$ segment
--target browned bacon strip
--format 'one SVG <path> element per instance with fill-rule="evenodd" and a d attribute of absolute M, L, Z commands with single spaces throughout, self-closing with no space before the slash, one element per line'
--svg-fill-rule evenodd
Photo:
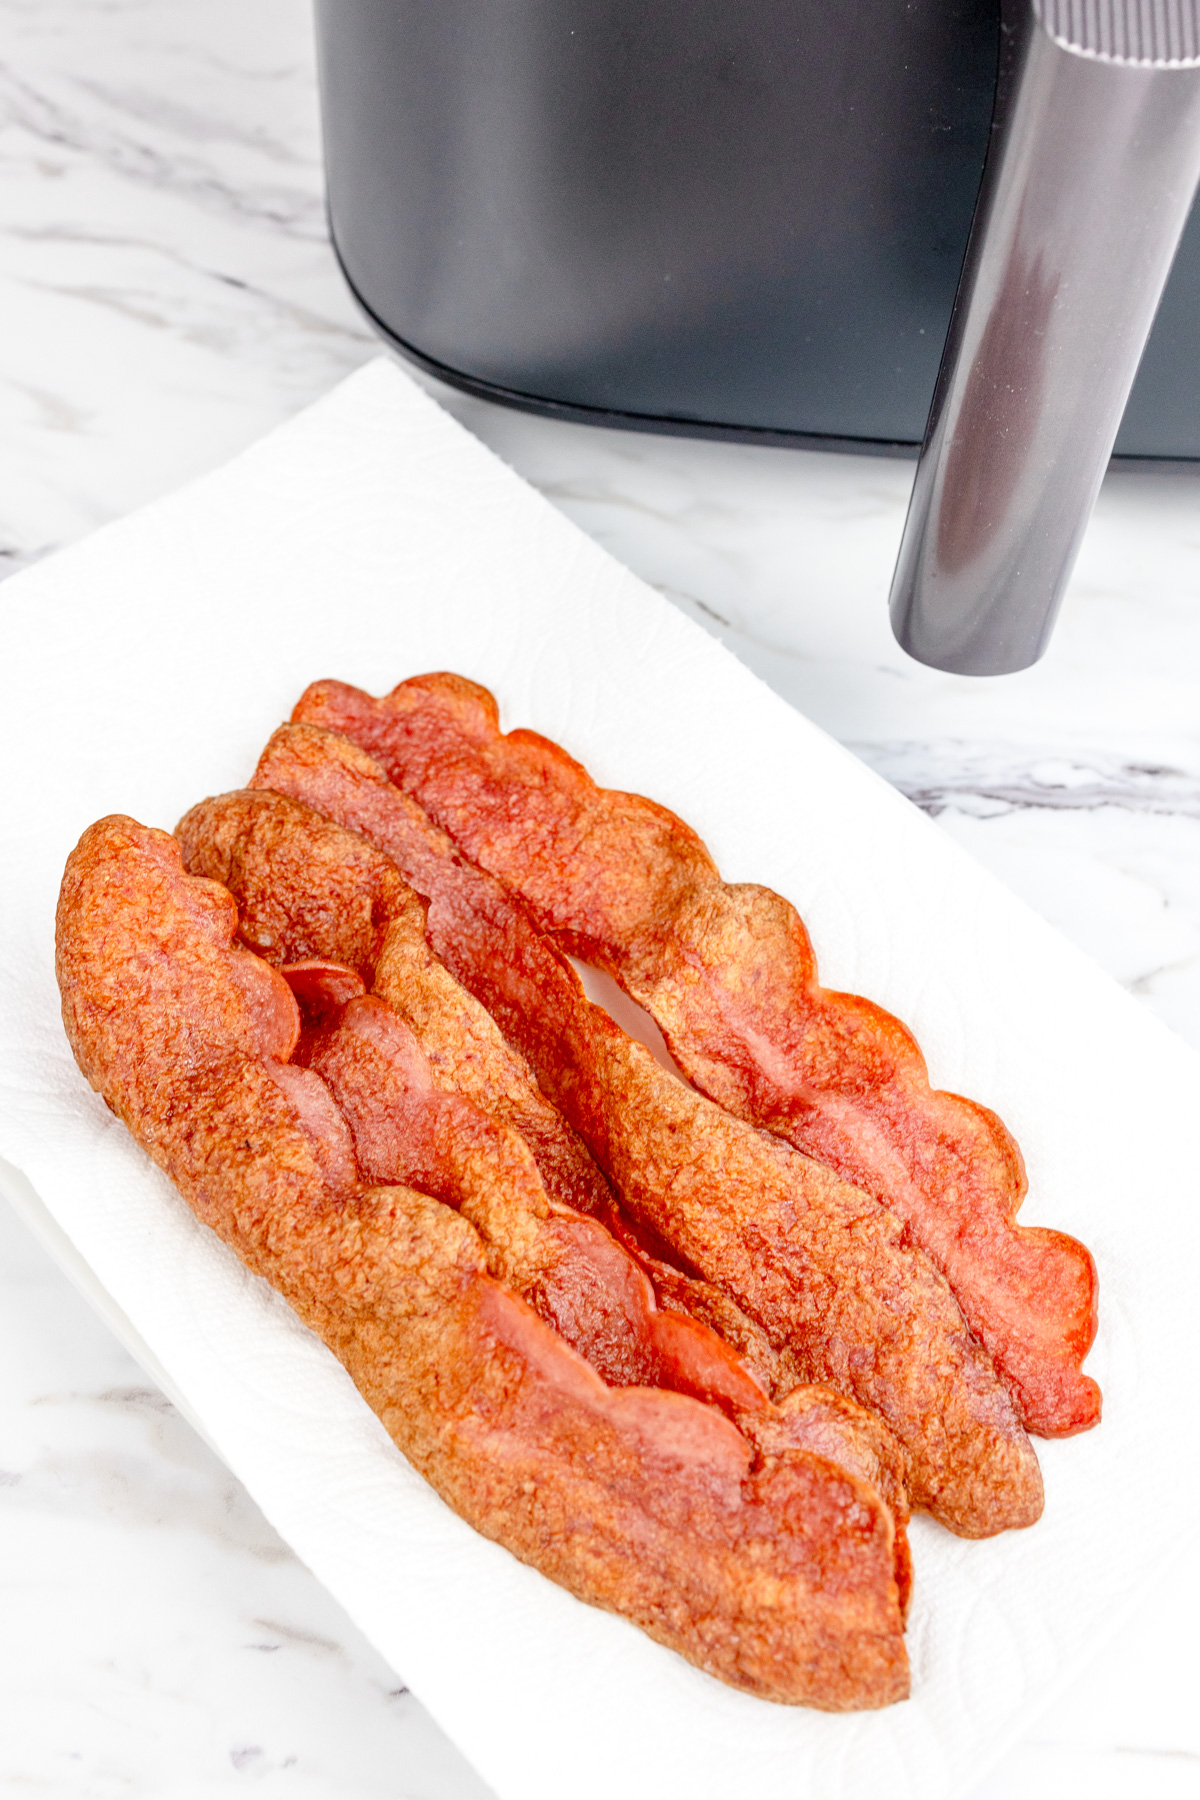
<path fill-rule="evenodd" d="M 721 1288 L 664 1263 L 615 1206 L 613 1194 L 578 1136 L 546 1101 L 523 1054 L 514 1053 L 495 1021 L 524 1049 L 528 1008 L 507 1003 L 504 978 L 509 968 L 525 970 L 528 984 L 570 1008 L 579 998 L 578 984 L 564 960 L 507 891 L 463 857 L 417 804 L 392 785 L 374 761 L 342 735 L 303 725 L 284 725 L 273 735 L 251 783 L 300 801 L 372 841 L 429 904 L 428 935 L 416 929 L 390 933 L 375 968 L 374 990 L 412 1024 L 434 1065 L 435 1079 L 511 1123 L 530 1145 L 550 1196 L 602 1220 L 649 1272 L 661 1305 L 703 1320 L 727 1339 L 777 1398 L 801 1379 L 789 1352 L 774 1349 L 763 1330 Z M 186 851 L 201 872 L 232 874 L 236 820 L 196 811 L 184 822 Z M 245 904 L 268 941 L 284 926 L 271 893 L 270 869 L 288 870 L 288 850 L 282 845 L 269 857 L 266 887 L 243 869 L 238 877 Z M 395 905 L 390 875 L 379 873 L 378 906 Z M 191 820 L 204 821 L 193 842 Z"/>
<path fill-rule="evenodd" d="M 66 1028 L 81 1069 L 205 1221 L 276 1286 L 339 1356 L 402 1450 L 467 1521 L 585 1600 L 619 1612 L 721 1679 L 768 1698 L 838 1710 L 885 1705 L 908 1692 L 889 1514 L 875 1490 L 818 1454 L 753 1446 L 711 1407 L 651 1388 L 611 1389 L 486 1268 L 484 1247 L 468 1219 L 411 1187 L 362 1185 L 346 1124 L 318 1076 L 285 1062 L 297 1041 L 299 1014 L 287 983 L 259 959 L 232 946 L 237 916 L 227 892 L 183 874 L 173 840 L 121 817 L 91 826 L 67 864 L 58 911 L 58 970 Z"/>
<path fill-rule="evenodd" d="M 562 1209 L 552 1216 L 533 1158 L 521 1137 L 461 1096 L 436 1089 L 428 1061 L 416 1037 L 384 1002 L 366 995 L 349 1001 L 332 1024 L 301 1041 L 301 1058 L 323 1079 L 351 1128 L 359 1168 L 371 1184 L 414 1186 L 454 1206 L 475 1225 L 487 1249 L 489 1273 L 522 1295 L 612 1385 L 657 1385 L 720 1404 L 729 1413 L 764 1407 L 766 1394 L 721 1339 L 690 1318 L 658 1311 L 648 1279 L 600 1224 Z"/>
<path fill-rule="evenodd" d="M 880 1414 L 909 1455 L 912 1499 L 962 1535 L 977 1536 L 1032 1522 L 1041 1512 L 1041 1483 L 1035 1457 L 987 1358 L 971 1337 L 946 1283 L 880 1206 L 827 1170 L 739 1122 L 677 1080 L 583 996 L 575 975 L 495 882 L 451 856 L 444 868 L 457 872 L 429 907 L 430 934 L 517 1038 L 545 1089 L 595 1153 L 634 1222 L 670 1248 L 685 1268 L 722 1287 L 788 1357 L 800 1381 L 829 1384 Z M 369 853 L 394 874 L 394 865 L 358 837 L 277 793 L 252 790 L 203 802 L 178 827 L 188 867 L 224 879 L 236 895 L 248 941 L 270 940 L 286 961 L 314 940 L 332 914 L 324 887 L 340 841 L 347 851 L 336 889 L 343 895 L 349 865 L 363 870 L 364 892 L 379 891 L 383 874 L 370 872 Z M 395 956 L 419 970 L 428 950 L 421 912 L 408 905 L 389 925 L 379 967 Z M 353 948 L 324 938 L 321 954 L 350 961 Z M 467 906 L 467 882 L 481 892 L 477 906 Z"/>
<path fill-rule="evenodd" d="M 919 1048 L 903 1025 L 867 1000 L 821 989 L 805 928 L 789 903 L 763 887 L 724 884 L 703 844 L 683 822 L 650 800 L 597 788 L 583 768 L 555 745 L 527 731 L 500 734 L 493 696 L 459 676 L 435 675 L 403 683 L 382 701 L 333 681 L 309 687 L 293 717 L 344 732 L 371 753 L 469 855 L 512 887 L 571 952 L 604 965 L 657 1021 L 675 1057 L 697 1086 L 730 1110 L 778 1134 L 857 1184 L 899 1216 L 949 1280 L 971 1325 L 1016 1397 L 1027 1427 L 1046 1436 L 1068 1435 L 1094 1425 L 1100 1413 L 1100 1390 L 1080 1369 L 1097 1329 L 1094 1262 L 1083 1245 L 1061 1233 L 1014 1223 L 1027 1184 L 1019 1150 L 997 1116 L 969 1100 L 931 1088 Z"/>
<path fill-rule="evenodd" d="M 612 1205 L 612 1194 L 584 1145 L 542 1093 L 522 1058 L 509 1048 L 487 1011 L 458 985 L 424 943 L 423 908 L 394 867 L 366 843 L 333 836 L 303 841 L 298 858 L 285 828 L 271 841 L 260 835 L 252 864 L 242 867 L 238 845 L 240 819 L 195 807 L 180 827 L 187 860 L 195 873 L 224 874 L 242 896 L 241 941 L 273 963 L 326 959 L 350 965 L 403 1013 L 429 1055 L 436 1084 L 472 1099 L 513 1126 L 530 1145 L 549 1195 L 574 1209 L 603 1218 Z M 301 932 L 283 904 L 292 877 L 301 876 L 312 858 L 319 859 L 319 903 L 309 910 Z M 385 950 L 385 930 L 410 908 L 410 930 L 394 935 L 390 952 Z M 201 855 L 200 822 L 209 845 Z M 259 831 L 271 829 L 264 818 Z"/>
<path fill-rule="evenodd" d="M 659 1311 L 645 1276 L 597 1222 L 548 1206 L 533 1160 L 519 1136 L 462 1098 L 435 1089 L 427 1059 L 413 1034 L 382 1001 L 359 995 L 334 1011 L 324 1002 L 325 1025 L 302 1034 L 297 1055 L 320 1075 L 350 1126 L 359 1167 L 372 1183 L 404 1182 L 455 1206 L 480 1231 L 488 1256 L 488 1272 L 519 1293 L 612 1385 L 662 1386 L 716 1404 L 761 1448 L 813 1450 L 868 1482 L 887 1500 L 896 1526 L 897 1582 L 905 1605 L 911 1578 L 905 1529 L 908 1517 L 903 1461 L 892 1435 L 868 1413 L 827 1388 L 796 1388 L 778 1410 L 722 1339 L 687 1315 Z M 328 988 L 344 987 L 351 971 L 325 964 Z M 295 965 L 284 974 L 295 983 Z"/>

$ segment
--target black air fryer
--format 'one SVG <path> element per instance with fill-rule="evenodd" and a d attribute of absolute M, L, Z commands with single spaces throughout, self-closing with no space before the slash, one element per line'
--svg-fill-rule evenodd
<path fill-rule="evenodd" d="M 1027 666 L 1042 651 L 1110 450 L 1127 459 L 1200 459 L 1200 215 L 1186 223 L 1200 167 L 1200 0 L 591 0 L 316 0 L 329 201 L 334 243 L 356 297 L 384 336 L 453 385 L 525 409 L 629 428 L 858 451 L 923 450 L 893 592 L 893 618 L 905 647 L 936 666 L 984 674 Z"/>

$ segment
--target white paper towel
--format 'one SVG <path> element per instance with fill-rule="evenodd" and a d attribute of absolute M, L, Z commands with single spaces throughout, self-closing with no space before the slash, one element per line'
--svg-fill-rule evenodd
<path fill-rule="evenodd" d="M 553 510 L 388 363 L 376 363 L 227 467 L 4 585 L 3 941 L 0 947 L 0 1155 L 19 1168 L 220 1452 L 269 1516 L 506 1800 L 688 1794 L 698 1800 L 960 1796 L 1047 1701 L 1166 1558 L 1191 1554 L 1198 1517 L 1193 1293 L 1200 1260 L 1200 1061 L 899 798 Z M 1101 1269 L 1101 1334 L 1088 1366 L 1105 1388 L 1104 1424 L 1086 1437 L 1041 1447 L 1047 1513 L 1033 1531 L 971 1545 L 917 1520 L 912 1700 L 881 1714 L 837 1718 L 770 1706 L 718 1686 L 617 1620 L 581 1605 L 468 1530 L 408 1468 L 326 1350 L 203 1229 L 80 1079 L 62 1035 L 52 968 L 53 910 L 63 860 L 86 823 L 111 810 L 169 827 L 196 798 L 244 783 L 264 741 L 310 679 L 334 675 L 380 693 L 408 674 L 442 667 L 470 674 L 498 693 L 505 725 L 526 724 L 564 743 L 603 783 L 645 792 L 676 810 L 706 837 L 728 880 L 762 880 L 792 898 L 810 925 L 826 984 L 869 994 L 913 1026 L 936 1081 L 996 1107 L 1023 1144 L 1032 1184 L 1022 1217 L 1083 1236 Z"/>

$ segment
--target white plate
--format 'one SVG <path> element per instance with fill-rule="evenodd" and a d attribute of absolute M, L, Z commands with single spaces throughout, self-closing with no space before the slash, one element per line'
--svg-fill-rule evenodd
<path fill-rule="evenodd" d="M 387 364 L 378 364 L 220 472 L 6 585 L 4 900 L 0 971 L 0 1154 L 21 1171 L 51 1237 L 106 1298 L 113 1322 L 209 1437 L 276 1526 L 412 1686 L 488 1781 L 511 1800 L 622 1795 L 851 1797 L 960 1794 L 1048 1701 L 1167 1557 L 1189 1552 L 1197 1516 L 1192 1317 L 1200 1246 L 1200 1062 L 911 808 L 570 525 Z M 566 744 L 605 783 L 643 791 L 676 809 L 705 835 L 728 879 L 760 879 L 792 897 L 809 923 L 827 984 L 869 994 L 915 1028 L 936 1081 L 995 1106 L 1023 1144 L 1032 1182 L 1023 1217 L 1078 1233 L 1095 1251 L 1101 1275 L 1101 1335 L 1088 1366 L 1105 1386 L 1105 1422 L 1090 1436 L 1042 1447 L 1047 1514 L 1032 1532 L 970 1545 L 917 1521 L 912 1701 L 881 1714 L 838 1719 L 769 1706 L 717 1686 L 619 1621 L 580 1605 L 467 1529 L 409 1470 L 330 1356 L 196 1221 L 79 1079 L 60 1031 L 52 972 L 52 915 L 61 864 L 83 826 L 109 810 L 168 827 L 195 798 L 245 781 L 264 740 L 310 678 L 331 674 L 380 691 L 414 671 L 459 668 L 498 692 L 506 724 L 529 724 Z"/>

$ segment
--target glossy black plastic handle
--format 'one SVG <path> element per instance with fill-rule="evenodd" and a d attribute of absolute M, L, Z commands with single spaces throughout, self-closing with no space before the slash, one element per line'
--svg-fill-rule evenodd
<path fill-rule="evenodd" d="M 896 638 L 912 656 L 939 669 L 978 675 L 1009 673 L 1034 663 L 1046 647 L 1200 175 L 1200 0 L 1005 0 L 997 109 L 983 181 L 893 581 L 891 607 Z"/>

